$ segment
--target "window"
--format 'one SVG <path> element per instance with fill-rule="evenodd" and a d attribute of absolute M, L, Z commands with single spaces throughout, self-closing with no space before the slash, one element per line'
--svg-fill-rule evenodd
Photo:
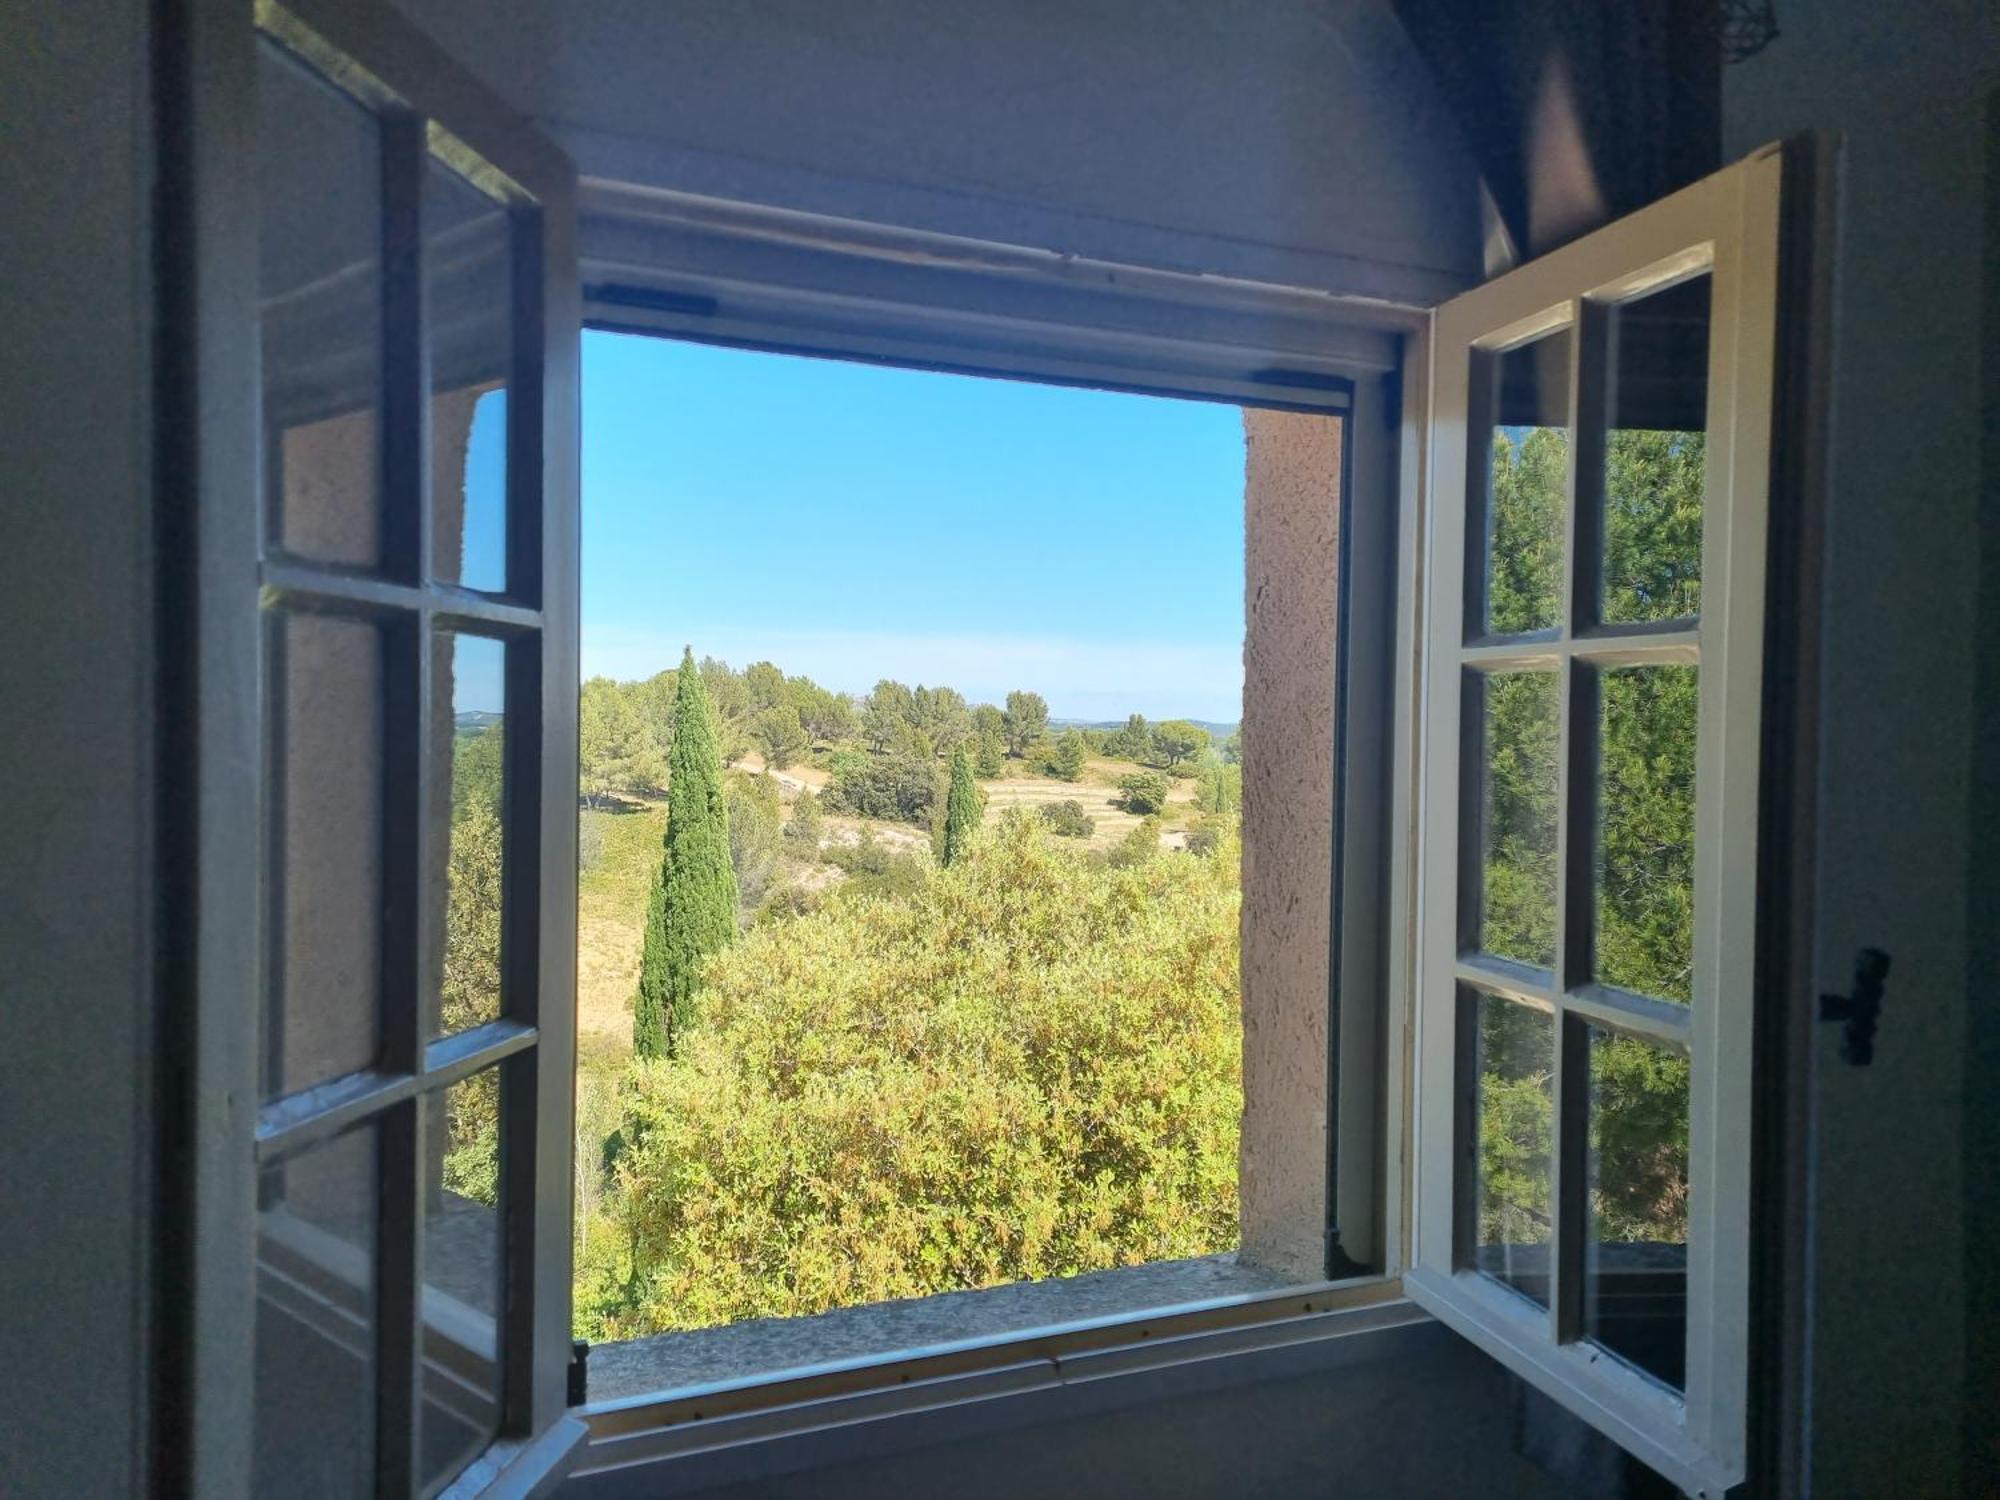
<path fill-rule="evenodd" d="M 191 1407 L 186 1459 L 202 1492 L 419 1496 L 549 1467 L 581 1431 L 566 1417 L 568 1238 L 543 1226 L 567 1202 L 573 820 L 544 784 L 573 753 L 573 484 L 574 266 L 565 262 L 572 187 L 568 165 L 386 10 L 248 5 L 188 31 L 184 89 L 197 159 L 195 346 L 228 352 L 232 377 L 204 387 L 201 493 L 201 874 L 199 1147 L 192 1162 L 196 1362 L 218 1381 Z M 202 196 L 243 184 L 251 208 Z M 493 729 L 470 754 L 466 724 Z"/>
<path fill-rule="evenodd" d="M 1777 158 L 1749 161 L 1442 307 L 1437 317 L 1427 577 L 1418 956 L 1418 1225 L 1411 1294 L 1691 1491 L 1713 1495 L 1740 1479 L 1744 1465 L 1750 1126 L 1765 528 L 1774 315 Z"/>

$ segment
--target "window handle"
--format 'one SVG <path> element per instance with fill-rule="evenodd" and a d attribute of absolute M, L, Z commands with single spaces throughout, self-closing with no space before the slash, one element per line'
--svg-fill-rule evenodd
<path fill-rule="evenodd" d="M 1890 967 L 1890 956 L 1877 948 L 1864 948 L 1856 958 L 1852 995 L 1823 994 L 1820 998 L 1820 1020 L 1825 1021 L 1844 1021 L 1846 1025 L 1841 1047 L 1841 1057 L 1853 1066 L 1868 1066 L 1872 1061 L 1874 1038 L 1883 995 L 1884 981 Z"/>

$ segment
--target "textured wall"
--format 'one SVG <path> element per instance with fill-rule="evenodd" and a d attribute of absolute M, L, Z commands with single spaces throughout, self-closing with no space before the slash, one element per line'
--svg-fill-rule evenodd
<path fill-rule="evenodd" d="M 1244 710 L 1244 892 L 1242 934 L 1245 1114 L 1241 1148 L 1242 1248 L 1248 1258 L 1304 1279 L 1321 1275 L 1324 1255 L 1328 965 L 1331 912 L 1333 680 L 1341 426 L 1335 418 L 1246 410 L 1246 627 Z"/>

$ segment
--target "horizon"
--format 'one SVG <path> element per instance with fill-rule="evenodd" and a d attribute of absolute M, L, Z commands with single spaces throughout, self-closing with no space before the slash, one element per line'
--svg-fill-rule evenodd
<path fill-rule="evenodd" d="M 972 703 L 1001 703 L 1010 689 L 1041 693 L 1055 718 L 1088 722 L 1181 718 L 1233 725 L 1241 720 L 1243 609 L 1243 441 L 1240 411 L 1232 406 L 735 349 L 590 330 L 583 337 L 583 676 L 635 681 L 678 666 L 684 645 L 739 670 L 760 659 L 860 699 L 882 678 L 957 689 Z M 677 572 L 670 559 L 695 548 L 704 566 Z"/>

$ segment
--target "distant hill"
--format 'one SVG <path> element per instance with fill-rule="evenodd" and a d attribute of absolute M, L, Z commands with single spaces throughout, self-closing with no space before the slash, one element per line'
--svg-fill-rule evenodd
<path fill-rule="evenodd" d="M 1095 721 L 1065 718 L 1050 718 L 1051 728 L 1074 728 L 1107 731 L 1115 731 L 1124 728 L 1126 720 L 1104 721 Z M 1222 722 L 1190 719 L 1185 721 L 1207 730 L 1216 741 L 1225 739 L 1240 727 L 1236 722 Z M 1158 723 L 1162 720 L 1149 720 L 1149 723 Z"/>
<path fill-rule="evenodd" d="M 497 712 L 482 710 L 470 710 L 454 714 L 454 737 L 468 737 L 482 732 L 503 719 L 503 715 Z"/>

